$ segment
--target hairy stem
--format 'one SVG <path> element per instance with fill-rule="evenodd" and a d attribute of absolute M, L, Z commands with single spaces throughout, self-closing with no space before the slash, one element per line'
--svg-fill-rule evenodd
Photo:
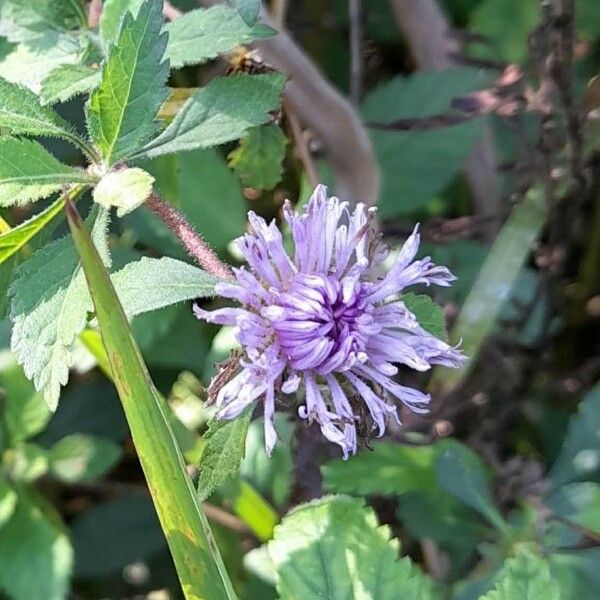
<path fill-rule="evenodd" d="M 145 204 L 174 234 L 180 241 L 190 256 L 208 272 L 220 278 L 231 279 L 232 273 L 229 267 L 219 259 L 216 254 L 180 212 L 163 201 L 158 195 L 153 193 Z"/>

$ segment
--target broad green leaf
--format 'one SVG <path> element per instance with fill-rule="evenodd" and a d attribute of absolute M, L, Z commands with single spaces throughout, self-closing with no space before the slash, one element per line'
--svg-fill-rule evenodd
<path fill-rule="evenodd" d="M 274 124 L 251 129 L 247 136 L 241 141 L 239 146 L 228 155 L 229 163 L 245 186 L 263 190 L 273 189 L 281 179 L 283 172 L 283 162 L 287 141 L 280 128 Z"/>
<path fill-rule="evenodd" d="M 409 292 L 401 296 L 401 300 L 414 315 L 421 326 L 434 336 L 445 341 L 448 339 L 446 328 L 444 313 L 442 307 L 435 303 L 429 296 L 416 294 Z"/>
<path fill-rule="evenodd" d="M 200 150 L 161 157 L 145 164 L 145 168 L 156 178 L 155 186 L 162 196 L 181 211 L 189 222 L 199 231 L 207 242 L 222 255 L 230 242 L 244 233 L 246 222 L 246 204 L 238 181 L 221 156 L 215 150 Z M 165 254 L 182 259 L 186 257 L 180 243 L 159 218 L 143 209 L 125 217 L 125 222 L 139 241 Z"/>
<path fill-rule="evenodd" d="M 254 40 L 267 38 L 275 34 L 273 30 L 265 25 L 257 24 L 248 25 L 236 10 L 220 4 L 207 9 L 197 9 L 186 13 L 166 26 L 166 30 L 170 36 L 166 54 L 172 67 L 178 68 L 190 64 L 202 63 L 236 47 Z"/>
<path fill-rule="evenodd" d="M 15 135 L 24 135 L 57 137 L 72 141 L 76 138 L 71 126 L 51 108 L 41 106 L 38 97 L 30 90 L 10 82 L 0 77 L 0 128 Z"/>
<path fill-rule="evenodd" d="M 567 433 L 560 452 L 550 472 L 550 478 L 554 488 L 576 480 L 589 479 L 598 480 L 600 473 L 600 383 L 597 383 L 588 393 L 580 404 L 577 414 L 571 417 Z"/>
<path fill-rule="evenodd" d="M 73 563 L 73 553 L 66 530 L 55 510 L 42 498 L 38 496 L 28 487 L 17 487 L 18 501 L 14 513 L 9 521 L 5 523 L 0 532 L 0 593 L 4 592 L 9 598 L 33 600 L 58 600 L 66 597 L 69 589 L 69 581 Z"/>
<path fill-rule="evenodd" d="M 105 174 L 93 190 L 93 200 L 108 210 L 112 207 L 117 207 L 117 216 L 121 217 L 137 208 L 151 195 L 154 178 L 141 168 L 130 168 Z"/>
<path fill-rule="evenodd" d="M 268 543 L 268 550 L 277 572 L 277 588 L 282 600 L 300 599 L 304 600 L 361 598 L 376 600 L 396 600 L 404 598 L 414 600 L 432 600 L 440 597 L 436 592 L 433 582 L 406 558 L 399 560 L 399 543 L 391 538 L 391 532 L 389 526 L 380 526 L 373 510 L 364 506 L 364 501 L 343 496 L 323 498 L 294 508 L 275 529 L 275 539 Z"/>
<path fill-rule="evenodd" d="M 76 517 L 71 527 L 73 543 L 77 560 L 75 566 L 75 575 L 84 578 L 98 578 L 121 572 L 124 567 L 137 561 L 149 559 L 165 549 L 165 539 L 156 516 L 156 512 L 149 497 L 137 495 L 125 495 L 114 500 L 94 505 Z"/>
<path fill-rule="evenodd" d="M 31 443 L 24 443 L 6 451 L 4 458 L 5 467 L 12 481 L 18 482 L 31 483 L 47 473 L 48 469 L 48 462 L 45 451 L 38 445 Z"/>
<path fill-rule="evenodd" d="M 65 202 L 64 196 L 62 196 L 46 209 L 35 215 L 28 220 L 13 228 L 9 231 L 0 235 L 0 264 L 4 263 L 29 242 L 32 238 L 46 227 L 57 215 L 61 213 Z"/>
<path fill-rule="evenodd" d="M 76 337 L 85 327 L 90 302 L 85 279 L 70 235 L 49 244 L 20 266 L 10 291 L 12 297 L 10 314 L 13 325 L 11 347 L 28 378 L 32 379 L 38 391 L 42 391 L 51 411 L 57 407 L 61 386 L 66 384 L 72 362 L 72 348 Z M 109 261 L 106 233 L 108 221 L 108 212 L 96 210 L 91 218 L 94 223 L 93 237 L 105 261 Z"/>
<path fill-rule="evenodd" d="M 555 581 L 552 579 L 547 561 L 526 551 L 522 551 L 515 557 L 508 560 L 499 575 L 494 589 L 483 596 L 480 600 L 560 600 L 559 592 Z"/>
<path fill-rule="evenodd" d="M 88 482 L 101 476 L 110 470 L 120 459 L 122 452 L 121 448 L 113 442 L 96 436 L 80 434 L 72 434 L 59 441 L 49 450 L 48 455 L 50 470 L 55 477 L 67 483 Z"/>
<path fill-rule="evenodd" d="M 77 64 L 68 64 L 55 69 L 44 79 L 40 93 L 40 98 L 42 105 L 54 104 L 58 102 L 65 102 L 76 96 L 88 93 L 97 88 L 101 80 L 101 71 L 85 65 Z"/>
<path fill-rule="evenodd" d="M 200 89 L 188 100 L 168 127 L 155 139 L 133 156 L 137 158 L 152 158 L 161 155 L 214 146 L 240 138 L 252 127 L 260 125 L 269 120 L 270 113 L 278 108 L 285 80 L 282 74 L 264 74 L 258 75 L 236 74 L 215 79 L 205 87 Z"/>
<path fill-rule="evenodd" d="M 0 356 L 0 386 L 4 391 L 5 395 L 3 411 L 4 424 L 10 445 L 13 446 L 32 437 L 41 431 L 48 422 L 52 414 L 43 399 L 42 394 L 36 392 L 34 386 L 25 376 L 21 367 L 17 364 L 12 355 L 6 354 Z"/>
<path fill-rule="evenodd" d="M 560 592 L 560 600 L 595 600 L 596 595 L 594 591 L 600 589 L 600 548 L 596 547 L 575 551 L 553 552 L 548 559 L 550 566 L 551 575 L 555 581 Z"/>
<path fill-rule="evenodd" d="M 0 536 L 2 535 L 1 531 L 3 526 L 10 518 L 14 512 L 17 501 L 17 495 L 15 491 L 8 483 L 4 477 L 4 475 L 0 473 Z"/>
<path fill-rule="evenodd" d="M 205 516 L 199 505 L 182 456 L 165 412 L 164 402 L 154 387 L 131 333 L 127 320 L 103 263 L 87 230 L 73 204 L 68 204 L 67 217 L 85 272 L 116 386 L 124 408 L 141 464 L 172 554 L 185 595 L 190 598 L 233 599 L 235 594 Z"/>
<path fill-rule="evenodd" d="M 506 531 L 507 525 L 495 506 L 490 491 L 484 465 L 480 458 L 467 447 L 454 440 L 445 440 L 440 453 L 435 460 L 435 468 L 439 484 L 443 489 L 468 506 L 479 512 L 501 531 Z"/>
<path fill-rule="evenodd" d="M 165 84 L 169 73 L 169 65 L 163 59 L 168 35 L 160 33 L 163 23 L 161 0 L 149 0 L 143 4 L 135 18 L 129 13 L 124 17 L 116 44 L 109 47 L 108 56 L 103 66 L 101 84 L 90 97 L 86 112 L 90 135 L 100 150 L 104 159 L 109 165 L 127 158 L 156 133 L 158 126 L 156 114 L 169 93 Z"/>
<path fill-rule="evenodd" d="M 111 279 L 125 312 L 129 317 L 152 311 L 181 302 L 214 295 L 214 287 L 217 281 L 213 276 L 194 266 L 175 259 L 164 257 L 160 259 L 145 257 L 138 261 L 130 263 L 116 273 L 112 275 Z"/>
<path fill-rule="evenodd" d="M 408 491 L 434 489 L 436 486 L 435 473 L 433 468 L 437 450 L 432 446 L 405 446 L 390 442 L 377 442 L 371 452 L 364 452 L 348 461 L 336 460 L 328 463 L 322 467 L 325 487 L 335 492 L 357 495 L 400 495 Z"/>
<path fill-rule="evenodd" d="M 126 13 L 130 13 L 135 18 L 138 14 L 141 7 L 145 0 L 106 0 L 103 5 L 103 8 L 99 24 L 99 33 L 105 47 L 108 47 L 109 43 L 114 43 L 119 33 L 121 23 Z"/>
<path fill-rule="evenodd" d="M 482 267 L 475 283 L 463 306 L 451 336 L 455 340 L 462 340 L 461 349 L 469 359 L 462 368 L 449 370 L 435 369 L 431 387 L 455 387 L 465 378 L 477 361 L 477 357 L 484 341 L 492 331 L 504 302 L 509 298 L 512 288 L 525 261 L 531 252 L 533 244 L 546 221 L 547 209 L 543 190 L 537 187 L 531 189 L 514 209 L 495 241 Z"/>
<path fill-rule="evenodd" d="M 240 465 L 245 453 L 246 437 L 251 417 L 252 411 L 248 410 L 242 415 L 232 420 L 212 420 L 202 438 L 201 452 L 198 463 L 199 474 L 198 485 L 198 495 L 201 500 L 206 500 L 223 483 L 238 472 Z"/>
<path fill-rule="evenodd" d="M 479 118 L 466 123 L 428 130 L 394 131 L 371 130 L 371 137 L 376 155 L 382 171 L 382 185 L 379 202 L 380 213 L 383 218 L 423 211 L 431 197 L 445 187 L 460 170 L 482 132 L 483 120 Z M 398 76 L 382 84 L 369 93 L 365 99 L 361 112 L 366 123 L 388 124 L 402 118 L 424 118 L 450 111 L 452 99 L 469 93 L 487 84 L 480 71 L 462 66 L 442 71 L 418 73 L 409 77 Z"/>
<path fill-rule="evenodd" d="M 584 528 L 600 533 L 600 485 L 592 482 L 577 482 L 562 486 L 545 500 L 545 504 L 556 514 Z"/>
<path fill-rule="evenodd" d="M 93 183 L 93 179 L 82 170 L 65 165 L 56 159 L 38 143 L 32 140 L 9 137 L 0 137 L 0 206 L 5 207 L 13 205 L 20 205 L 46 197 L 59 190 L 65 185 L 75 183 Z"/>
<path fill-rule="evenodd" d="M 235 4 L 239 14 L 247 25 L 250 26 L 254 25 L 259 17 L 261 5 L 261 0 L 235 0 Z"/>

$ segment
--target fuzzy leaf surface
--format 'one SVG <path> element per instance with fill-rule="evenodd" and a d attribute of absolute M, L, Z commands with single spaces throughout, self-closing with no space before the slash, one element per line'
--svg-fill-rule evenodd
<path fill-rule="evenodd" d="M 68 64 L 55 69 L 46 77 L 42 83 L 42 88 L 40 94 L 40 98 L 42 105 L 54 104 L 58 102 L 65 102 L 78 95 L 86 94 L 90 92 L 98 86 L 101 80 L 101 71 L 88 66 L 77 64 Z"/>
<path fill-rule="evenodd" d="M 160 33 L 163 23 L 161 0 L 149 0 L 143 4 L 135 18 L 129 13 L 125 14 L 116 44 L 109 47 L 107 59 L 103 67 L 102 81 L 90 98 L 86 110 L 89 133 L 109 165 L 129 156 L 155 134 L 158 128 L 158 123 L 155 117 L 160 107 L 168 95 L 166 83 L 169 72 L 168 63 L 163 61 L 168 35 Z"/>

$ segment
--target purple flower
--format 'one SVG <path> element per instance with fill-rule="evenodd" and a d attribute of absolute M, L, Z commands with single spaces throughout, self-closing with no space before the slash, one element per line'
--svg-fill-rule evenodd
<path fill-rule="evenodd" d="M 270 225 L 251 211 L 249 215 L 252 232 L 238 239 L 237 243 L 250 268 L 233 270 L 238 283 L 218 283 L 217 293 L 240 303 L 241 307 L 220 309 L 210 312 L 194 307 L 197 317 L 213 323 L 236 326 L 235 337 L 244 350 L 237 373 L 216 391 L 217 418 L 232 419 L 257 400 L 263 400 L 266 449 L 270 454 L 278 437 L 273 424 L 276 397 L 301 392 L 305 402 L 298 409 L 300 418 L 318 422 L 324 437 L 341 446 L 345 458 L 357 450 L 357 421 L 367 419 L 366 427 L 377 428 L 379 436 L 384 434 L 388 416 L 398 420 L 396 399 L 417 413 L 426 413 L 430 396 L 415 389 L 401 385 L 392 379 L 401 363 L 422 372 L 437 364 L 458 368 L 466 358 L 462 353 L 424 330 L 398 296 L 404 288 L 419 283 L 447 286 L 456 278 L 444 267 L 434 265 L 428 257 L 414 261 L 419 244 L 417 226 L 404 245 L 387 274 L 382 275 L 382 263 L 388 254 L 370 223 L 374 211 L 361 204 L 350 214 L 347 203 L 328 197 L 324 187 L 318 185 L 303 215 L 295 214 L 288 202 L 284 208 L 285 219 L 291 231 L 295 248 L 293 260 L 286 252 L 281 234 L 273 221 Z"/>

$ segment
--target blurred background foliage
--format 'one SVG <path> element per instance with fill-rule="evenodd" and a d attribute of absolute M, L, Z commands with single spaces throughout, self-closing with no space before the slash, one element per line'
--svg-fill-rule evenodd
<path fill-rule="evenodd" d="M 317 598 L 299 587 L 299 579 L 315 577 L 315 553 L 340 552 L 339 533 L 351 549 L 364 537 L 371 551 L 389 552 L 391 536 L 422 570 L 411 575 L 412 587 L 385 597 L 477 599 L 504 577 L 509 583 L 489 598 L 526 598 L 518 566 L 548 594 L 535 597 L 592 600 L 600 594 L 600 251 L 598 80 L 593 79 L 600 70 L 600 1 L 577 0 L 570 100 L 557 87 L 544 96 L 541 65 L 557 58 L 543 45 L 568 24 L 549 21 L 539 0 L 442 0 L 440 4 L 462 49 L 454 65 L 440 70 L 420 70 L 388 0 L 363 1 L 362 94 L 356 107 L 368 130 L 382 177 L 378 203 L 381 231 L 390 245 L 399 242 L 419 220 L 423 224 L 424 251 L 459 276 L 454 287 L 434 293 L 472 358 L 469 372 L 435 373 L 429 385 L 437 393 L 433 413 L 425 418 L 405 415 L 404 426 L 345 464 L 284 415 L 277 422 L 281 440 L 270 460 L 264 455 L 261 420 L 251 421 L 247 435 L 228 431 L 223 453 L 245 443 L 245 456 L 238 472 L 206 484 L 206 510 L 240 597 L 249 600 L 277 598 L 273 582 L 279 576 L 281 597 Z M 92 343 L 81 342 L 72 378 L 53 416 L 9 352 L 10 323 L 0 322 L 0 591 L 15 600 L 58 598 L 180 598 L 177 578 L 147 490 L 117 395 L 96 361 Z M 247 209 L 276 218 L 285 197 L 302 203 L 311 187 L 286 114 L 279 122 L 254 129 L 239 143 L 157 159 L 145 165 L 163 196 L 186 215 L 225 260 L 239 260 L 230 242 L 245 230 Z M 212 410 L 203 404 L 214 364 L 226 358 L 232 346 L 230 332 L 198 322 L 186 304 L 133 318 L 133 330 L 155 382 L 172 409 L 172 422 L 191 470 L 219 432 L 206 429 Z M 348 0 L 289 2 L 285 25 L 343 95 L 351 92 Z M 150 212 L 138 210 L 111 227 L 111 245 L 115 270 L 143 255 L 187 258 L 173 236 Z M 464 167 L 483 136 L 491 136 L 498 201 L 481 212 Z M 0 38 L 0 76 L 23 68 L 31 78 L 66 47 L 50 47 L 34 56 L 14 56 L 15 46 Z M 200 68 L 184 68 L 172 74 L 172 87 L 192 87 L 228 69 L 220 58 Z M 295 560 L 297 574 L 287 572 L 283 556 L 294 551 L 281 542 L 295 526 L 307 537 Z M 323 180 L 333 181 L 317 132 L 306 142 Z M 62 115 L 83 127 L 83 102 L 76 100 L 57 106 Z M 0 267 L 0 312 L 5 316 L 5 292 L 15 260 Z M 292 506 L 329 493 L 346 494 L 291 513 L 274 529 Z M 315 542 L 309 523 L 325 516 L 332 535 Z M 16 224 L 30 214 L 22 207 L 0 212 L 7 223 Z M 51 150 L 64 160 L 76 159 L 65 144 L 50 142 Z M 45 239 L 38 235 L 17 260 L 25 260 Z M 174 3 L 185 11 L 198 5 L 189 0 Z M 575 113 L 578 121 L 574 132 L 568 119 Z M 510 67 L 519 77 L 507 82 Z M 66 231 L 60 223 L 53 235 Z"/>

